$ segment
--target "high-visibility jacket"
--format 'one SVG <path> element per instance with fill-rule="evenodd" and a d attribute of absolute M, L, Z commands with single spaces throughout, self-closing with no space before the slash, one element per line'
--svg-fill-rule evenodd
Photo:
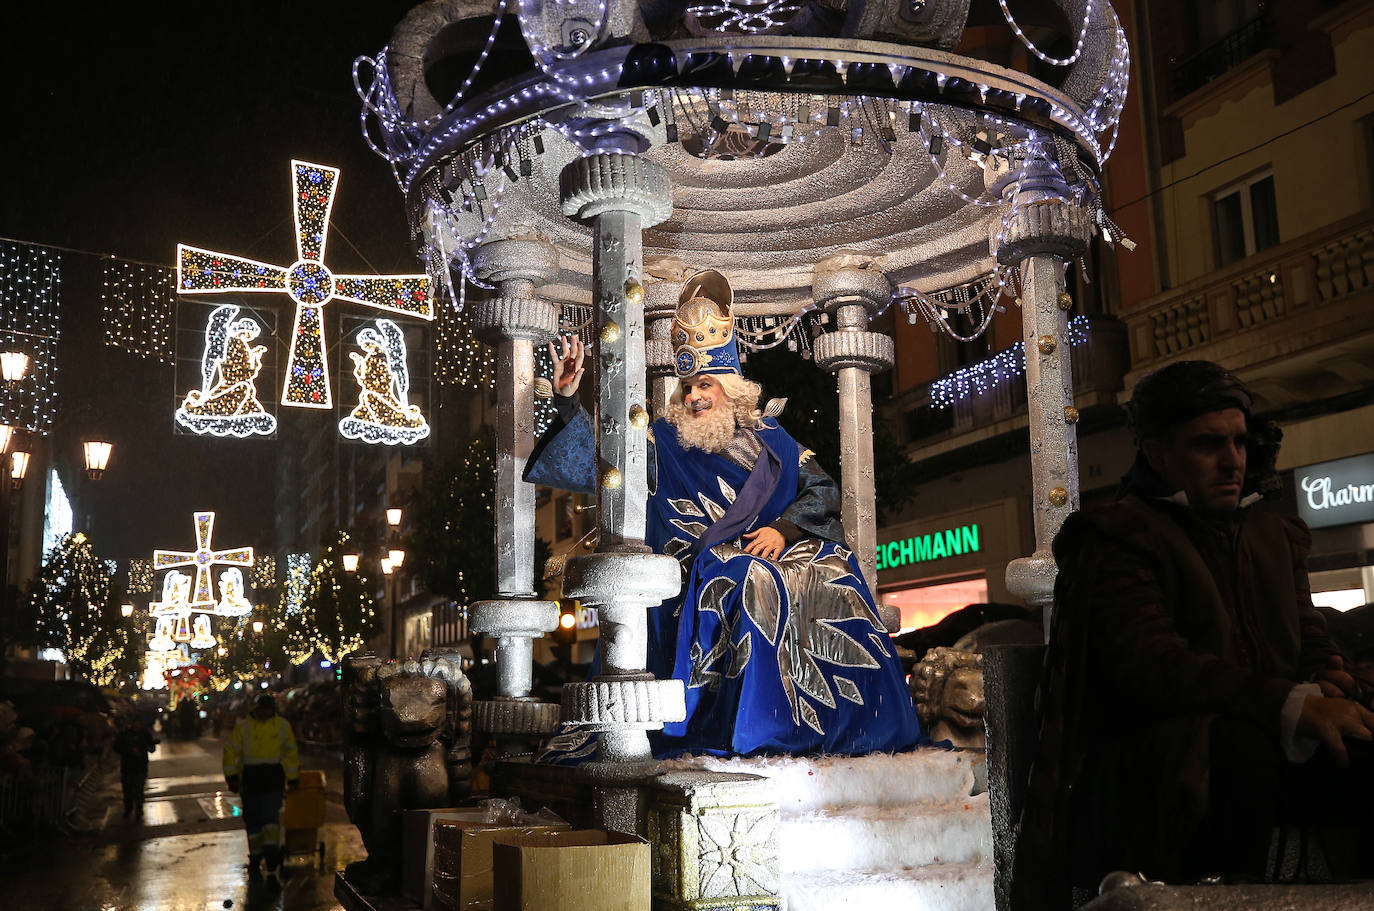
<path fill-rule="evenodd" d="M 296 741 L 290 723 L 278 714 L 266 720 L 259 720 L 249 716 L 238 720 L 223 752 L 223 770 L 226 778 L 242 777 L 247 785 L 247 779 L 257 777 L 250 773 L 266 769 L 250 770 L 249 775 L 244 774 L 245 767 L 263 767 L 280 766 L 286 780 L 299 778 L 299 756 Z"/>

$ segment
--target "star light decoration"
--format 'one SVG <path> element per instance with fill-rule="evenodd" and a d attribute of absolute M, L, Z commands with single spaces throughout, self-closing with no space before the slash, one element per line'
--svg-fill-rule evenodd
<path fill-rule="evenodd" d="M 194 517 L 197 541 L 197 550 L 185 552 L 154 550 L 154 569 L 159 570 L 186 565 L 194 566 L 196 573 L 192 596 L 188 603 L 193 608 L 212 613 L 216 603 L 214 596 L 210 567 L 215 564 L 228 564 L 250 568 L 253 563 L 253 551 L 251 547 L 238 548 L 221 551 L 213 551 L 211 544 L 215 516 L 215 512 L 195 512 Z"/>
<path fill-rule="evenodd" d="M 296 312 L 281 404 L 288 406 L 327 409 L 333 406 L 325 358 L 324 307 L 336 297 L 376 309 L 433 320 L 430 276 L 423 274 L 379 276 L 333 274 L 323 263 L 330 213 L 340 170 L 293 159 L 292 178 L 295 213 L 297 260 L 287 268 L 185 245 L 178 244 L 177 286 L 181 295 L 256 292 L 286 292 L 296 304 Z"/>

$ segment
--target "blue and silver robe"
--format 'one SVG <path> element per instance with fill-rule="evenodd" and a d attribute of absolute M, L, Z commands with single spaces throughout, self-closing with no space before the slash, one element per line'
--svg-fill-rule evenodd
<path fill-rule="evenodd" d="M 687 718 L 652 736 L 656 756 L 709 752 L 730 755 L 773 753 L 859 754 L 908 748 L 922 738 L 905 678 L 853 553 L 844 545 L 835 484 L 772 418 L 755 431 L 740 431 L 725 454 L 682 447 L 672 424 L 660 418 L 652 428 L 648 545 L 681 561 L 684 582 L 680 595 L 649 610 L 649 669 L 657 677 L 682 679 L 686 689 Z M 571 489 L 590 489 L 591 422 L 581 410 L 552 430 L 531 461 L 530 479 Z M 749 556 L 741 548 L 741 534 L 772 524 L 789 543 L 778 561 Z M 569 740 L 557 745 L 578 755 L 590 750 Z M 552 457 L 573 470 L 571 478 L 549 465 Z"/>

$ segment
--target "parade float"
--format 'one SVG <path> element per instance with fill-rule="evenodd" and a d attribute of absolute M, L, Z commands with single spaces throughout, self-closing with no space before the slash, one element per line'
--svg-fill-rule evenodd
<path fill-rule="evenodd" d="M 879 329 L 887 313 L 966 340 L 986 330 L 996 307 L 1020 307 L 1029 405 L 1036 552 L 1008 566 L 1008 587 L 1033 606 L 1049 603 L 1054 573 L 1049 541 L 1078 498 L 1066 269 L 1094 237 L 1129 244 L 1102 211 L 1098 186 L 1126 96 L 1130 50 L 1107 0 L 1056 0 L 1035 6 L 1036 23 L 1020 23 L 1009 6 L 952 0 L 669 3 L 649 0 L 430 0 L 410 12 L 381 53 L 355 63 L 366 138 L 392 166 L 431 279 L 474 336 L 495 349 L 497 408 L 496 593 L 471 607 L 471 627 L 497 640 L 498 698 L 473 704 L 474 727 L 497 736 L 539 738 L 561 723 L 599 732 L 596 757 L 574 770 L 504 762 L 493 777 L 493 790 L 553 806 L 576 826 L 640 834 L 651 841 L 655 908 L 985 908 L 993 905 L 993 821 L 970 754 L 926 749 L 893 756 L 678 759 L 669 767 L 654 761 L 646 732 L 683 716 L 683 683 L 646 674 L 646 609 L 679 591 L 678 561 L 644 547 L 648 414 L 661 412 L 676 381 L 670 327 L 684 279 L 701 269 L 720 270 L 734 287 L 734 328 L 743 352 L 785 345 L 799 354 L 798 368 L 833 372 L 839 385 L 843 530 L 871 586 L 876 563 L 871 376 L 894 365 L 894 339 Z M 567 559 L 562 593 L 600 612 L 602 674 L 566 688 L 561 707 L 530 698 L 532 640 L 557 625 L 558 606 L 542 599 L 534 577 L 534 487 L 521 479 L 535 440 L 536 350 L 557 333 L 577 334 L 594 348 L 587 375 L 595 384 L 598 543 L 594 552 Z M 1014 33 L 1050 80 L 957 53 L 972 13 Z"/>

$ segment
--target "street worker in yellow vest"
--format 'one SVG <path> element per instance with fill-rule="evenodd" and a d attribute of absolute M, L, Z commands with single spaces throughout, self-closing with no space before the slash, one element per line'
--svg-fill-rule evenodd
<path fill-rule="evenodd" d="M 223 769 L 229 789 L 240 794 L 249 848 L 249 876 L 259 876 L 259 862 L 264 861 L 268 875 L 277 876 L 281 860 L 282 831 L 279 820 L 286 787 L 295 788 L 299 777 L 299 759 L 296 741 L 290 723 L 277 714 L 275 700 L 269 693 L 258 696 L 250 715 L 237 722 L 223 752 Z"/>

